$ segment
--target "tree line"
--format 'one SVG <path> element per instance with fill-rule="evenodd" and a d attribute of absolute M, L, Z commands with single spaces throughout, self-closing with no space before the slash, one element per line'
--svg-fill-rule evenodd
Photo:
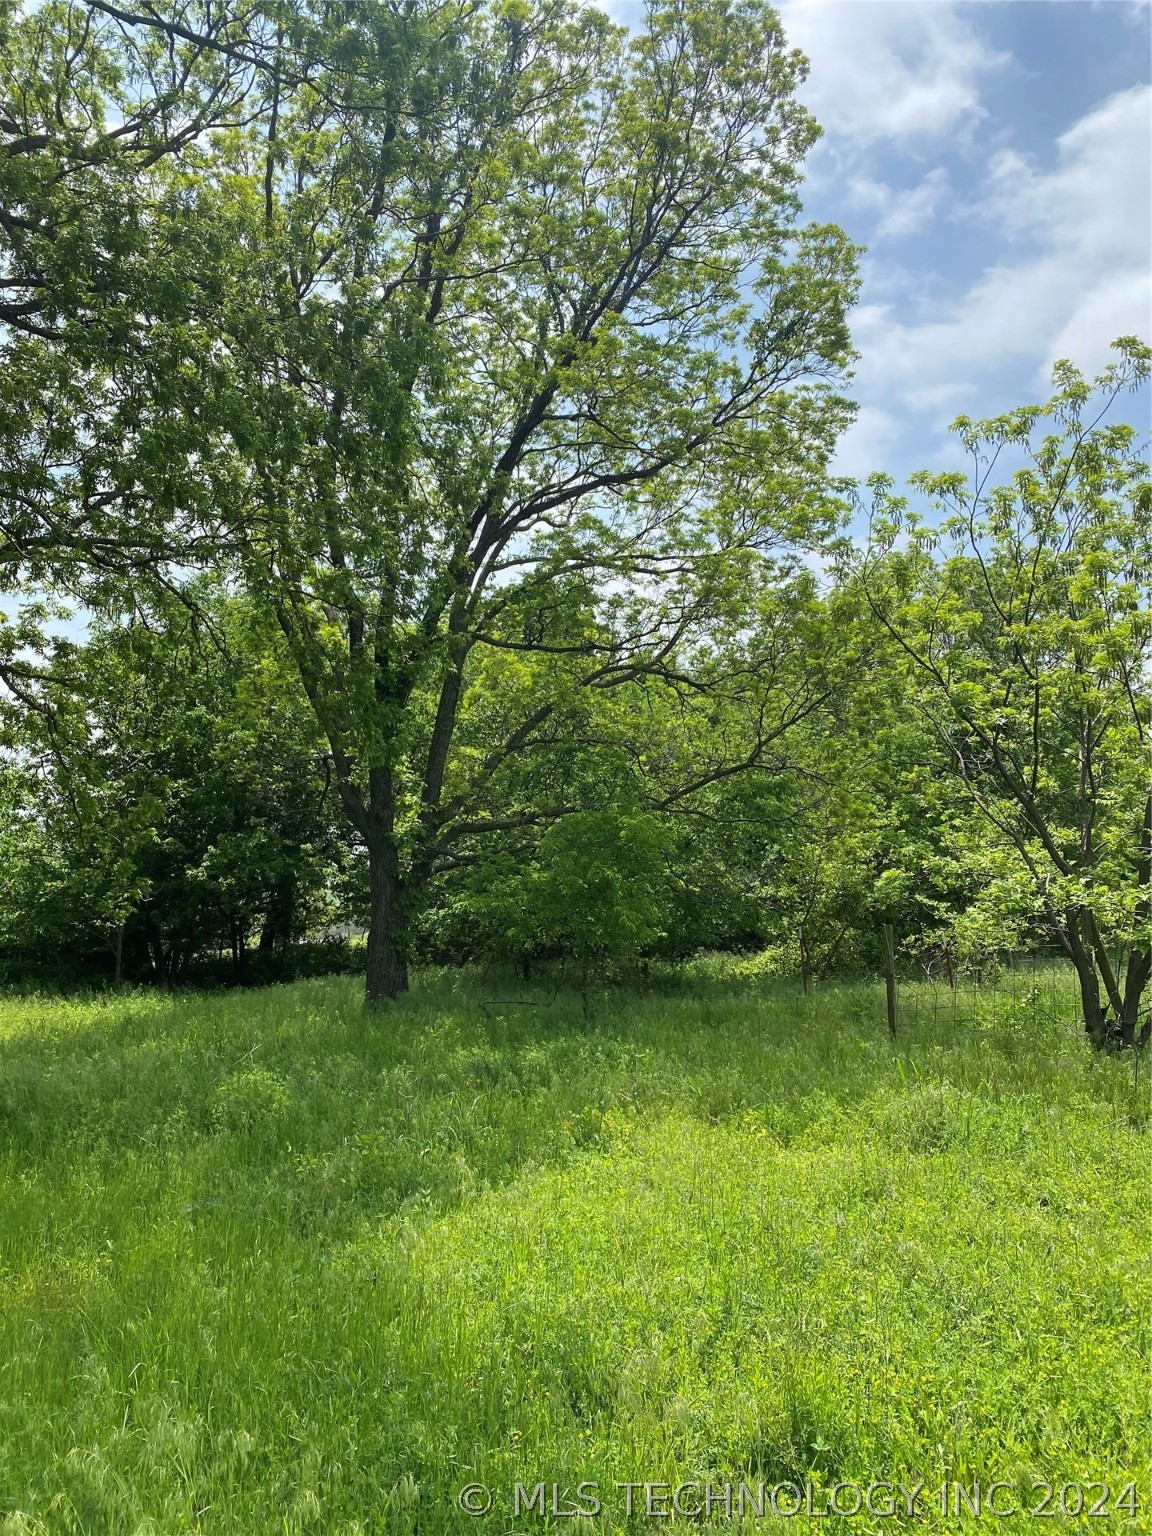
<path fill-rule="evenodd" d="M 249 959 L 349 916 L 366 924 L 368 1002 L 403 992 L 412 960 L 686 953 L 701 947 L 799 946 L 816 971 L 869 960 L 881 923 L 960 955 L 1053 938 L 1078 970 L 1088 1032 L 1098 1044 L 1136 1042 L 1148 973 L 1147 602 L 1149 488 L 1136 433 L 1097 412 L 1148 375 L 1149 350 L 1129 337 L 1095 386 L 1062 364 L 1050 404 L 956 427 L 973 472 L 919 477 L 932 529 L 884 477 L 854 488 L 829 474 L 848 401 L 858 250 L 839 228 L 803 222 L 802 161 L 820 131 L 795 96 L 807 65 L 761 0 L 654 3 L 635 34 L 568 0 L 119 4 L 53 0 L 0 10 L 0 579 L 12 600 L 0 631 L 4 734 L 0 936 L 10 955 L 111 954 L 114 973 L 180 980 L 204 953 L 227 951 L 239 980 Z M 90 616 L 86 640 L 52 639 L 54 603 Z"/>

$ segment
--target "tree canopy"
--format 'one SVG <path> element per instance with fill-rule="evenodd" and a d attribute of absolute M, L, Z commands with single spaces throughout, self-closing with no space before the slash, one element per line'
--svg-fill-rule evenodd
<path fill-rule="evenodd" d="M 917 475 L 906 498 L 883 474 L 857 495 L 830 467 L 848 421 L 858 250 L 841 230 L 803 219 L 803 163 L 820 130 L 796 97 L 807 67 L 764 0 L 651 3 L 633 32 L 574 0 L 357 0 L 357 4 L 9 0 L 0 6 L 0 618 L 5 866 L 0 931 L 9 950 L 103 949 L 125 973 L 168 978 L 225 943 L 241 976 L 250 940 L 283 945 L 332 914 L 366 923 L 368 1001 L 404 991 L 411 958 L 606 961 L 708 946 L 756 946 L 815 975 L 875 958 L 881 924 L 895 924 L 911 948 L 954 958 L 1055 939 L 1079 974 L 1088 1033 L 1101 1046 L 1147 1039 L 1149 495 L 1143 447 L 1112 406 L 1148 373 L 1148 348 L 1130 338 L 1095 385 L 1060 363 L 1052 402 L 955 426 L 974 472 Z M 85 641 L 52 639 L 62 603 L 88 616 Z"/>

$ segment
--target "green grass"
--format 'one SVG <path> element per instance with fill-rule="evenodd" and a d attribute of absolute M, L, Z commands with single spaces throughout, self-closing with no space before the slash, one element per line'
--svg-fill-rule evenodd
<path fill-rule="evenodd" d="M 1028 1501 L 1033 1481 L 1137 1483 L 1143 1514 L 1103 1526 L 1148 1529 L 1148 1096 L 1126 1060 L 1096 1057 L 1034 998 L 996 1001 L 959 1021 L 927 1000 L 897 1043 L 884 1033 L 882 987 L 826 987 L 807 998 L 724 965 L 702 963 L 645 997 L 608 994 L 585 1020 L 579 1001 L 495 983 L 432 975 L 383 1017 L 366 1018 L 353 979 L 328 979 L 244 994 L 0 1002 L 0 1532 L 161 1533 L 655 1531 L 673 1522 L 625 1515 L 616 1482 L 800 1483 L 1005 1480 Z M 514 1483 L 599 1483 L 605 1508 L 596 1520 L 511 1518 Z M 931 1504 L 923 1518 L 767 1519 L 748 1528 L 858 1533 L 959 1528 Z M 459 1512 L 457 1490 L 477 1480 L 494 1490 L 493 1512 L 478 1520 Z M 1100 1529 L 1099 1519 L 970 1521 L 975 1528 Z"/>

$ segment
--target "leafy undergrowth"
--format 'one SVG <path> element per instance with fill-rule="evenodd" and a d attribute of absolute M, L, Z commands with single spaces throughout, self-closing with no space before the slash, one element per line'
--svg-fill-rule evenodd
<path fill-rule="evenodd" d="M 888 1041 L 877 987 L 828 987 L 803 1000 L 789 987 L 711 968 L 653 995 L 602 997 L 586 1019 L 579 999 L 518 986 L 515 1004 L 467 977 L 429 976 L 395 1009 L 368 1019 L 353 981 L 335 977 L 255 993 L 0 1003 L 0 1532 L 19 1533 L 610 1531 L 669 1527 L 616 1483 L 813 1485 L 816 1509 L 836 1482 L 926 1484 L 917 1513 L 756 1519 L 745 1505 L 749 1530 L 952 1530 L 965 1523 L 937 1508 L 940 1482 L 1007 1482 L 997 1504 L 1041 1502 L 1036 1484 L 1136 1487 L 1143 1512 L 1108 1526 L 1147 1529 L 1149 1247 L 1147 1093 L 1127 1061 L 1094 1057 L 1068 1026 L 1004 1008 L 962 1023 L 926 1007 L 904 1038 Z M 586 1520 L 513 1511 L 515 1483 L 564 1490 L 595 1482 L 604 1508 Z M 457 1494 L 469 1482 L 492 1490 L 488 1515 L 463 1514 Z M 1101 1528 L 1057 1509 L 1045 1528 Z M 731 1531 L 741 1520 L 718 1499 L 712 1518 Z M 1025 1515 L 968 1524 L 1036 1528 Z"/>

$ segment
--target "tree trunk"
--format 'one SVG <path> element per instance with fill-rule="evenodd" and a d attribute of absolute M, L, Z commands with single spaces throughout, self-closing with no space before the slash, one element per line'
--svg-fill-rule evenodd
<path fill-rule="evenodd" d="M 1101 1003 L 1099 981 L 1090 952 L 1074 960 L 1079 985 L 1085 1032 L 1094 1047 L 1101 1048 L 1107 1044 L 1110 1031 L 1106 1012 Z"/>
<path fill-rule="evenodd" d="M 1126 1046 L 1144 1047 L 1152 1035 L 1152 1016 L 1147 1020 L 1137 1033 L 1141 1001 L 1152 970 L 1152 949 L 1139 950 L 1134 948 L 1128 953 L 1124 992 L 1124 1006 L 1121 1021 L 1122 1043 Z"/>
<path fill-rule="evenodd" d="M 1077 973 L 1085 1032 L 1094 1047 L 1102 1050 L 1109 1042 L 1109 1022 L 1106 1010 L 1101 1001 L 1099 977 L 1094 949 L 1086 939 L 1091 930 L 1091 924 L 1080 909 L 1073 908 L 1068 910 L 1064 927 L 1065 946 Z"/>
<path fill-rule="evenodd" d="M 291 942 L 297 905 L 295 880 L 290 877 L 277 883 L 270 893 L 258 944 L 259 951 L 267 953 L 278 947 L 284 948 Z"/>
<path fill-rule="evenodd" d="M 391 837 L 377 833 L 368 837 L 370 908 L 365 996 L 369 1006 L 377 1006 L 409 990 L 403 898 L 395 846 Z"/>
<path fill-rule="evenodd" d="M 244 926 L 239 919 L 232 917 L 230 921 L 230 936 L 232 963 L 232 983 L 238 986 L 243 984 L 246 972 L 246 935 Z"/>
<path fill-rule="evenodd" d="M 1134 946 L 1128 952 L 1121 1023 L 1123 1045 L 1143 1048 L 1152 1036 L 1152 1016 L 1138 1029 L 1141 1000 L 1152 973 L 1152 946 L 1146 944 L 1141 948 Z M 1146 797 L 1142 831 L 1136 862 L 1138 883 L 1141 893 L 1135 912 L 1137 923 L 1146 935 L 1152 911 L 1150 896 L 1152 889 L 1152 792 Z"/>
<path fill-rule="evenodd" d="M 147 949 L 152 962 L 157 983 L 164 985 L 170 985 L 169 966 L 167 952 L 162 935 L 151 929 L 151 924 L 147 939 Z"/>
<path fill-rule="evenodd" d="M 1141 1001 L 1152 969 L 1152 951 L 1134 948 L 1129 951 L 1122 989 L 1113 971 L 1106 952 L 1099 941 L 1099 930 L 1091 910 L 1069 911 L 1065 930 L 1066 946 L 1076 970 L 1080 989 L 1085 1032 L 1096 1049 L 1141 1048 L 1152 1035 L 1152 1020 L 1138 1030 Z M 1103 969 L 1107 1003 L 1101 998 L 1101 973 Z M 1099 942 L 1085 942 L 1088 935 Z"/>

